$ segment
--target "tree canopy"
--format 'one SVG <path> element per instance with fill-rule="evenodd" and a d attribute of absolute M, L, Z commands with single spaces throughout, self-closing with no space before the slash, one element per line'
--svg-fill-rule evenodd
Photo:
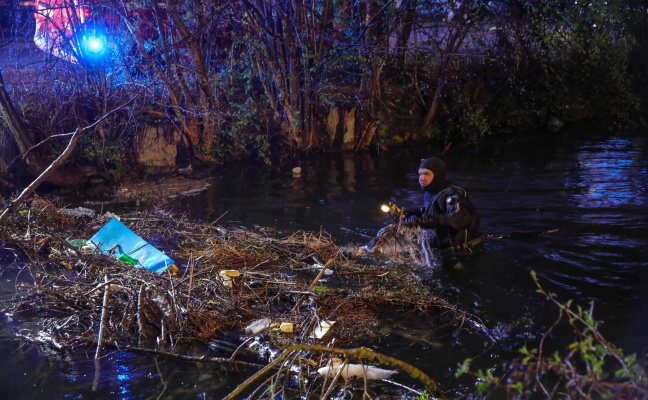
<path fill-rule="evenodd" d="M 434 142 L 477 142 L 489 137 L 583 121 L 596 121 L 616 130 L 642 123 L 648 72 L 646 54 L 648 11 L 640 0 L 626 2 L 542 0 L 462 1 L 389 0 L 371 1 L 316 0 L 303 2 L 254 0 L 167 2 L 148 0 L 90 0 L 78 6 L 70 0 L 48 0 L 35 9 L 35 26 L 28 24 L 24 36 L 40 38 L 39 47 L 49 55 L 43 64 L 0 63 L 7 80 L 2 98 L 3 135 L 11 134 L 19 151 L 62 131 L 69 132 L 103 119 L 80 143 L 79 158 L 117 177 L 140 129 L 148 124 L 173 126 L 179 137 L 180 156 L 188 160 L 221 161 L 253 156 L 265 160 L 296 151 L 343 151 Z M 110 49 L 100 51 L 87 47 L 95 36 Z M 15 74 L 17 68 L 25 68 L 33 73 Z M 8 60 L 19 55 L 7 51 Z"/>

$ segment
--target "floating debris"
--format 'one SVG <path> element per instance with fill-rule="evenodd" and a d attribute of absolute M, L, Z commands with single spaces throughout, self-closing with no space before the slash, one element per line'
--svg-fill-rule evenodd
<path fill-rule="evenodd" d="M 65 208 L 57 209 L 58 213 L 69 216 L 78 218 L 85 217 L 94 217 L 96 213 L 95 212 L 94 210 L 82 207 L 76 207 L 78 208 L 70 209 Z"/>
<path fill-rule="evenodd" d="M 4 312 L 16 317 L 37 308 L 44 321 L 32 331 L 22 329 L 20 338 L 42 345 L 49 343 L 56 346 L 87 348 L 88 342 L 97 344 L 98 329 L 105 314 L 103 346 L 117 345 L 124 350 L 131 343 L 138 343 L 149 353 L 172 347 L 174 357 L 189 357 L 195 346 L 204 345 L 206 353 L 201 362 L 209 359 L 211 351 L 218 355 L 219 362 L 237 363 L 237 354 L 246 354 L 245 345 L 268 349 L 259 358 L 271 360 L 281 354 L 280 348 L 307 345 L 325 338 L 339 345 L 383 337 L 379 316 L 387 310 L 430 313 L 437 309 L 436 317 L 453 331 L 470 327 L 469 316 L 454 305 L 434 295 L 411 270 L 411 265 L 394 263 L 366 263 L 337 247 L 328 233 L 298 231 L 286 234 L 269 229 L 226 228 L 211 224 L 191 221 L 163 210 L 122 214 L 119 222 L 111 213 L 109 224 L 122 224 L 142 240 L 143 249 L 159 249 L 178 266 L 175 275 L 169 268 L 161 274 L 129 265 L 130 260 L 114 257 L 118 250 L 141 262 L 121 243 L 108 244 L 105 238 L 92 242 L 104 245 L 101 253 L 82 250 L 83 240 L 65 240 L 60 238 L 81 238 L 92 227 L 106 224 L 103 215 L 79 218 L 59 213 L 51 201 L 37 198 L 23 205 L 30 220 L 15 212 L 0 228 L 0 241 L 25 250 L 33 261 L 25 267 L 34 282 L 22 284 L 17 295 L 4 305 Z M 302 379 L 323 365 L 318 353 L 294 353 L 301 360 L 297 364 L 308 368 L 291 374 L 303 374 Z M 226 336 L 237 338 L 229 350 L 209 345 Z"/>
<path fill-rule="evenodd" d="M 132 231 L 116 218 L 112 218 L 109 222 L 96 233 L 89 241 L 92 246 L 100 251 L 104 254 L 112 255 L 116 258 L 128 264 L 143 268 L 158 273 L 162 273 L 168 268 L 174 265 L 174 261 L 140 237 Z"/>
<path fill-rule="evenodd" d="M 313 331 L 311 338 L 315 338 L 320 339 L 326 334 L 335 323 L 335 321 L 323 321 L 317 325 Z"/>
<path fill-rule="evenodd" d="M 397 371 L 383 369 L 373 366 L 369 366 L 357 364 L 342 364 L 342 365 L 322 367 L 317 370 L 318 374 L 322 376 L 328 375 L 328 377 L 332 378 L 338 375 L 343 379 L 360 378 L 364 378 L 368 380 L 373 380 L 386 379 L 397 373 Z"/>
<path fill-rule="evenodd" d="M 255 336 L 261 333 L 270 327 L 271 321 L 270 319 L 266 318 L 256 321 L 245 328 L 245 334 L 248 336 Z"/>

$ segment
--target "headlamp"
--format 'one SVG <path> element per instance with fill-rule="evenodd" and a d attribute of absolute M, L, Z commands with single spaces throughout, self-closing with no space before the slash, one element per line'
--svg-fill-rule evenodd
<path fill-rule="evenodd" d="M 402 209 L 393 203 L 391 202 L 387 202 L 389 203 L 382 204 L 380 208 L 382 212 L 389 213 L 400 214 L 402 210 Z"/>

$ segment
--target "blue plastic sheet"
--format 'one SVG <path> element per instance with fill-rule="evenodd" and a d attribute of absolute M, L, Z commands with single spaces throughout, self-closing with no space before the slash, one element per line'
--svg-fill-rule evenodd
<path fill-rule="evenodd" d="M 170 266 L 174 264 L 173 260 L 156 248 L 133 232 L 116 218 L 113 218 L 90 239 L 91 244 L 100 249 L 103 254 L 109 254 L 120 260 L 151 271 L 159 273 L 163 272 Z"/>

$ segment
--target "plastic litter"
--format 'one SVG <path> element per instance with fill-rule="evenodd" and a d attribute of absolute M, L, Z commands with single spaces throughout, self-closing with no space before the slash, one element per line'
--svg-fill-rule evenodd
<path fill-rule="evenodd" d="M 104 254 L 109 254 L 122 261 L 133 266 L 144 268 L 150 271 L 161 273 L 174 264 L 174 261 L 159 250 L 134 233 L 116 218 L 112 218 L 109 222 L 102 227 L 88 242 L 89 245 L 98 249 Z"/>
<path fill-rule="evenodd" d="M 233 288 L 233 283 L 232 279 L 236 277 L 240 277 L 241 273 L 237 270 L 221 270 L 220 272 L 219 270 L 219 275 L 222 279 L 223 283 L 224 286 L 230 289 Z"/>
<path fill-rule="evenodd" d="M 233 283 L 231 279 L 227 277 L 224 277 L 222 281 L 224 287 L 229 288 L 227 289 L 232 289 L 233 287 Z"/>
<path fill-rule="evenodd" d="M 293 324 L 291 323 L 281 323 L 279 327 L 279 330 L 284 333 L 292 333 L 294 330 Z"/>
<path fill-rule="evenodd" d="M 229 278 L 240 277 L 241 275 L 241 273 L 237 270 L 222 270 L 218 272 L 221 277 L 231 277 Z"/>
<path fill-rule="evenodd" d="M 387 379 L 398 371 L 387 370 L 376 367 L 357 364 L 349 364 L 345 365 L 331 366 L 323 367 L 318 369 L 318 375 L 324 376 L 335 377 L 340 370 L 340 376 L 345 379 L 354 378 L 365 378 L 369 380 Z"/>
<path fill-rule="evenodd" d="M 245 334 L 249 336 L 253 336 L 257 335 L 265 330 L 269 327 L 270 327 L 271 322 L 269 318 L 265 318 L 260 320 L 259 320 L 251 324 L 245 328 Z"/>
<path fill-rule="evenodd" d="M 85 239 L 70 239 L 66 241 L 72 245 L 72 246 L 81 248 L 87 245 L 87 240 Z"/>
<path fill-rule="evenodd" d="M 311 268 L 318 270 L 322 270 L 325 266 L 320 263 L 316 263 L 312 265 L 311 264 Z M 324 271 L 324 275 L 333 275 L 334 273 L 334 271 L 330 269 L 328 269 Z"/>
<path fill-rule="evenodd" d="M 92 217 L 96 214 L 94 210 L 82 207 L 76 207 L 78 208 L 70 209 L 65 208 L 57 209 L 58 213 L 66 215 L 73 217 Z"/>
<path fill-rule="evenodd" d="M 334 325 L 336 321 L 323 321 L 318 325 L 316 326 L 312 333 L 311 338 L 315 338 L 320 339 L 329 331 L 330 327 Z"/>

